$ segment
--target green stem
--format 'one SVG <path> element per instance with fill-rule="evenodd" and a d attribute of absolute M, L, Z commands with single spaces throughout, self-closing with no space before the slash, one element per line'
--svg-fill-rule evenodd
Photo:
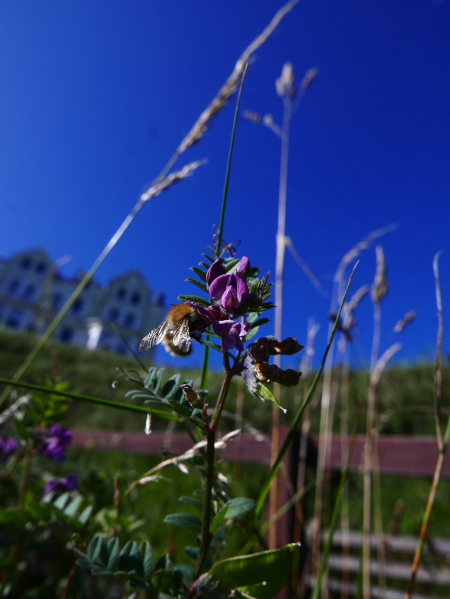
<path fill-rule="evenodd" d="M 108 407 L 147 414 L 150 413 L 158 417 L 179 422 L 181 419 L 177 416 L 171 413 L 160 410 L 156 410 L 142 406 L 138 406 L 130 404 L 126 404 L 109 400 L 62 391 L 34 384 L 19 382 L 12 380 L 0 378 L 0 384 L 10 385 L 16 387 L 28 389 L 43 392 L 76 400 L 98 404 Z"/>
<path fill-rule="evenodd" d="M 232 377 L 231 371 L 227 370 L 224 375 L 218 401 L 212 418 L 211 425 L 211 430 L 216 431 L 225 402 L 226 397 L 229 389 Z"/>
<path fill-rule="evenodd" d="M 209 347 L 205 345 L 203 360 L 201 376 L 201 382 L 200 389 L 207 391 L 208 370 L 209 362 Z M 206 341 L 210 341 L 210 336 L 208 332 L 210 328 L 209 326 L 206 332 Z"/>
<path fill-rule="evenodd" d="M 316 387 L 322 373 L 327 356 L 335 335 L 345 300 L 358 262 L 354 266 L 351 274 L 330 336 L 320 367 L 304 400 L 298 409 L 288 433 L 284 441 L 276 459 L 262 488 L 255 511 L 256 516 L 260 515 L 272 483 L 277 473 L 282 462 L 296 430 L 297 426 L 301 419 L 304 411 L 311 400 Z"/>
<path fill-rule="evenodd" d="M 236 129 L 240 102 L 242 89 L 248 64 L 248 62 L 244 69 L 242 76 L 238 95 L 233 124 L 227 164 L 221 211 L 219 226 L 217 236 L 217 250 L 216 254 L 219 259 L 220 253 L 222 240 L 227 197 L 229 184 L 231 164 Z"/>
<path fill-rule="evenodd" d="M 245 76 L 248 64 L 246 66 L 242 75 L 240 87 L 235 111 L 228 157 L 224 187 L 223 193 L 219 226 L 217 236 L 217 249 L 216 254 L 218 259 L 220 256 L 220 251 L 222 240 L 223 231 L 226 208 L 226 203 L 228 192 L 232 156 L 239 109 L 242 89 Z M 209 347 L 205 345 L 203 360 L 201 378 L 201 389 L 206 390 L 207 385 L 209 358 Z M 206 333 L 206 340 L 209 341 L 210 337 Z"/>
<path fill-rule="evenodd" d="M 211 538 L 210 528 L 212 496 L 212 490 L 214 474 L 215 440 L 215 431 L 211 430 L 208 434 L 207 439 L 207 471 L 203 510 L 201 540 L 201 546 L 194 572 L 194 581 L 198 578 L 201 572 L 204 563 L 206 559 L 210 544 Z"/>

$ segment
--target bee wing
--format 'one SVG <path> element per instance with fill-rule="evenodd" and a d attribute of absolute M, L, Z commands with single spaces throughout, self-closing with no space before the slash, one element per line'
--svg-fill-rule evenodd
<path fill-rule="evenodd" d="M 160 343 L 164 337 L 168 327 L 167 321 L 163 321 L 163 322 L 147 334 L 141 341 L 139 347 L 139 351 L 142 352 Z"/>
<path fill-rule="evenodd" d="M 174 329 L 173 334 L 173 344 L 186 353 L 189 353 L 191 346 L 191 340 L 188 319 L 183 319 L 179 325 Z"/>

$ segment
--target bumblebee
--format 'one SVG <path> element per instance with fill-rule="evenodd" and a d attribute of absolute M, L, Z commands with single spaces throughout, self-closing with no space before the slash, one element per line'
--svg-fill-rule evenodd
<path fill-rule="evenodd" d="M 174 356 L 182 357 L 186 357 L 192 353 L 192 348 L 191 337 L 197 338 L 201 337 L 199 333 L 195 334 L 197 328 L 205 324 L 203 318 L 195 307 L 189 304 L 180 304 L 172 307 L 169 311 L 165 320 L 159 325 L 147 334 L 141 341 L 138 351 L 142 352 L 162 342 L 167 352 Z"/>

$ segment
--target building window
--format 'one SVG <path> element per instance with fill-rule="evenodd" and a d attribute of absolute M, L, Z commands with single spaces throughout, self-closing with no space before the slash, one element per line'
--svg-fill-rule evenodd
<path fill-rule="evenodd" d="M 27 270 L 30 268 L 31 264 L 31 259 L 28 257 L 24 257 L 26 258 L 23 258 L 20 264 L 20 266 L 23 270 Z"/>
<path fill-rule="evenodd" d="M 119 311 L 117 308 L 113 308 L 110 312 L 108 318 L 110 322 L 116 322 L 119 316 Z"/>
<path fill-rule="evenodd" d="M 128 313 L 125 318 L 124 323 L 125 326 L 130 328 L 134 325 L 135 321 L 135 315 L 131 313 Z"/>
<path fill-rule="evenodd" d="M 35 294 L 36 289 L 34 285 L 30 284 L 26 286 L 26 288 L 23 295 L 23 299 L 28 300 L 32 300 Z"/>
<path fill-rule="evenodd" d="M 36 267 L 35 271 L 39 274 L 44 274 L 42 273 L 46 272 L 47 268 L 46 264 L 43 262 L 39 262 Z"/>
<path fill-rule="evenodd" d="M 78 298 L 74 303 L 72 307 L 72 312 L 73 312 L 77 314 L 81 313 L 82 310 L 84 306 L 84 301 L 80 298 Z"/>
<path fill-rule="evenodd" d="M 60 335 L 59 337 L 60 341 L 69 343 L 72 341 L 73 337 L 73 331 L 74 330 L 69 327 L 64 327 L 61 331 Z"/>
<path fill-rule="evenodd" d="M 116 294 L 116 298 L 120 301 L 122 301 L 125 299 L 126 295 L 126 289 L 122 287 L 120 288 L 119 288 Z"/>
<path fill-rule="evenodd" d="M 13 310 L 10 315 L 7 321 L 7 326 L 11 328 L 20 329 L 23 318 L 23 312 L 19 310 Z"/>
<path fill-rule="evenodd" d="M 61 294 L 62 293 L 54 293 L 53 296 L 53 308 L 55 312 L 59 312 L 60 309 L 62 305 L 63 298 Z"/>
<path fill-rule="evenodd" d="M 138 292 L 134 292 L 131 297 L 130 299 L 130 303 L 133 305 L 137 305 L 139 304 L 141 300 L 141 296 Z"/>
<path fill-rule="evenodd" d="M 8 293 L 12 294 L 16 293 L 19 287 L 19 280 L 17 279 L 13 279 L 9 284 L 7 290 Z"/>

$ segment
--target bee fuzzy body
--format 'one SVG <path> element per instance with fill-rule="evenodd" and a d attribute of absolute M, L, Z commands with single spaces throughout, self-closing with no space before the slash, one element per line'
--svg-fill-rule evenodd
<path fill-rule="evenodd" d="M 140 343 L 139 350 L 142 352 L 162 342 L 164 347 L 171 355 L 179 357 L 186 357 L 192 353 L 191 334 L 204 322 L 201 316 L 195 307 L 189 304 L 181 304 L 172 307 L 168 313 L 165 321 L 145 336 Z"/>

